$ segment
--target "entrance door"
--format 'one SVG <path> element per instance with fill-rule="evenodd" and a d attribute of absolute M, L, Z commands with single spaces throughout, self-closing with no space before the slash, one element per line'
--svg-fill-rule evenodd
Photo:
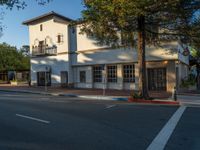
<path fill-rule="evenodd" d="M 155 68 L 151 69 L 148 69 L 148 87 L 150 91 L 166 91 L 167 87 L 166 89 L 166 68 Z"/>
<path fill-rule="evenodd" d="M 68 84 L 68 72 L 66 71 L 61 71 L 61 85 L 62 87 L 66 87 Z"/>
<path fill-rule="evenodd" d="M 51 86 L 51 73 L 49 72 L 44 73 L 46 72 L 37 72 L 37 82 L 38 86 L 45 86 L 45 79 L 46 81 L 47 86 Z M 45 73 L 46 75 L 46 80 L 45 77 Z"/>

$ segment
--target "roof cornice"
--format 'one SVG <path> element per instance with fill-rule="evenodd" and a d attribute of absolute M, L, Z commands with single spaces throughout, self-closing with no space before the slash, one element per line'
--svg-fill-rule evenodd
<path fill-rule="evenodd" d="M 59 14 L 53 11 L 50 12 L 37 17 L 31 19 L 23 22 L 22 24 L 25 25 L 30 25 L 30 24 L 43 19 L 45 18 L 52 17 L 56 16 L 57 17 L 69 22 L 73 21 L 73 20 L 69 18 Z"/>

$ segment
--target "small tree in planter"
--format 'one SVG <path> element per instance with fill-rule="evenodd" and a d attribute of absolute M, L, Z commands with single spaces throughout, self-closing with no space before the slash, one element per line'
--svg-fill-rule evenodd
<path fill-rule="evenodd" d="M 141 94 L 138 93 L 140 92 L 133 92 L 131 95 L 131 97 L 129 99 L 130 102 L 134 101 L 143 100 L 143 98 Z"/>
<path fill-rule="evenodd" d="M 187 77 L 188 78 L 182 79 L 181 87 L 184 88 L 188 89 L 189 90 L 196 90 L 196 79 L 195 75 L 191 74 Z"/>
<path fill-rule="evenodd" d="M 17 85 L 17 83 L 18 85 L 17 80 L 14 79 L 10 81 L 10 84 L 13 85 Z"/>
<path fill-rule="evenodd" d="M 16 76 L 16 72 L 14 72 L 13 75 L 12 80 L 10 80 L 10 84 L 16 86 L 18 84 L 17 81 Z"/>

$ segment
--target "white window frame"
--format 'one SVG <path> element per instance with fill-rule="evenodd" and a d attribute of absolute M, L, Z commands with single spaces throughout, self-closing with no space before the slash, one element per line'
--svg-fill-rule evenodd
<path fill-rule="evenodd" d="M 110 65 L 108 66 L 107 67 L 107 82 L 110 83 L 116 83 L 117 81 L 117 65 Z"/>
<path fill-rule="evenodd" d="M 102 83 L 103 79 L 102 70 L 103 70 L 102 66 L 98 65 L 99 66 L 93 66 L 93 82 L 96 83 Z"/>
<path fill-rule="evenodd" d="M 123 67 L 123 82 L 126 83 L 135 83 L 135 65 L 133 64 L 124 64 Z"/>

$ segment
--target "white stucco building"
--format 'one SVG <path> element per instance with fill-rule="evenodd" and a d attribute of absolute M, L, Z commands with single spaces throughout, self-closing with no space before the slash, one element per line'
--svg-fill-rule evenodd
<path fill-rule="evenodd" d="M 103 88 L 103 86 L 109 89 L 138 89 L 138 69 L 137 50 L 126 48 L 113 49 L 106 46 L 98 46 L 95 41 L 91 39 L 85 34 L 80 34 L 80 26 L 73 27 L 69 25 L 72 20 L 54 12 L 51 12 L 24 22 L 23 24 L 28 25 L 29 29 L 29 34 L 31 54 L 31 84 L 41 86 L 45 85 L 45 73 L 47 77 L 47 83 L 52 86 L 72 86 L 78 88 Z M 169 43 L 163 43 L 161 47 L 149 46 L 146 47 L 147 72 L 148 86 L 149 90 L 160 90 L 171 91 L 175 86 L 180 84 L 180 80 L 185 77 L 188 73 L 189 57 L 183 55 L 184 47 L 179 44 L 179 42 L 173 42 Z"/>

